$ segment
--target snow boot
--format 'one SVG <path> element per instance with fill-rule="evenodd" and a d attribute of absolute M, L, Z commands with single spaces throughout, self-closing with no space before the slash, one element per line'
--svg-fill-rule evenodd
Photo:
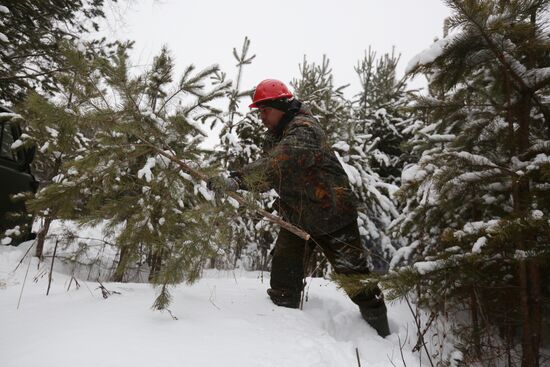
<path fill-rule="evenodd" d="M 291 308 L 299 308 L 300 302 L 300 295 L 290 291 L 270 288 L 267 289 L 267 293 L 271 299 L 273 303 L 279 306 Z"/>
<path fill-rule="evenodd" d="M 362 316 L 367 323 L 375 329 L 380 336 L 384 338 L 390 334 L 389 326 L 387 316 L 387 311 L 386 307 L 384 303 L 383 303 L 377 307 L 360 307 L 360 311 Z"/>

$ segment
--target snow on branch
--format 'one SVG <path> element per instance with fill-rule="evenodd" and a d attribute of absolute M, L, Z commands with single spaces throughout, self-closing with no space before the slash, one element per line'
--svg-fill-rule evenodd
<path fill-rule="evenodd" d="M 482 221 L 472 222 L 467 223 L 464 225 L 462 230 L 456 231 L 453 234 L 454 237 L 460 239 L 466 235 L 477 235 L 483 232 L 487 233 L 491 233 L 496 231 L 497 227 L 500 225 L 501 221 L 499 220 L 490 220 L 486 222 Z"/>
<path fill-rule="evenodd" d="M 504 57 L 506 61 L 510 66 L 511 70 L 518 76 L 522 78 L 527 85 L 527 79 L 523 78 L 527 75 L 527 69 L 525 65 L 524 65 L 518 60 L 507 52 L 504 52 Z"/>
<path fill-rule="evenodd" d="M 481 181 L 502 175 L 502 169 L 496 168 L 491 170 L 472 172 L 467 172 L 459 175 L 448 182 L 445 186 L 446 188 L 463 186 L 461 184 L 469 183 L 473 183 Z"/>
<path fill-rule="evenodd" d="M 151 169 L 155 167 L 156 163 L 156 159 L 153 157 L 149 157 L 143 168 L 141 168 L 138 172 L 138 178 L 140 179 L 145 178 L 146 182 L 150 182 L 153 176 Z"/>
<path fill-rule="evenodd" d="M 550 79 L 550 67 L 546 67 L 544 68 L 539 68 L 530 70 L 526 73 L 527 85 L 532 88 L 537 86 L 540 85 L 546 84 Z"/>
<path fill-rule="evenodd" d="M 446 263 L 442 260 L 437 260 L 435 261 L 424 261 L 416 262 L 413 266 L 414 268 L 419 274 L 424 275 L 431 272 L 438 270 L 444 267 Z"/>
<path fill-rule="evenodd" d="M 405 246 L 397 250 L 392 258 L 389 266 L 390 270 L 392 270 L 401 262 L 407 262 L 420 244 L 420 240 L 416 240 L 409 245 L 410 246 Z"/>
<path fill-rule="evenodd" d="M 538 140 L 528 149 L 527 153 L 537 153 L 550 152 L 550 141 L 548 140 Z"/>
<path fill-rule="evenodd" d="M 380 205 L 384 211 L 389 212 L 395 217 L 399 215 L 395 206 L 391 200 L 385 196 L 381 194 L 379 190 L 374 187 L 373 185 L 368 185 L 367 188 L 368 192 L 375 196 L 377 199 Z"/>
<path fill-rule="evenodd" d="M 550 164 L 550 157 L 547 155 L 543 153 L 537 155 L 534 159 L 529 162 L 528 161 L 527 169 L 528 171 L 532 171 L 537 170 L 541 168 L 541 166 Z"/>
<path fill-rule="evenodd" d="M 2 122 L 12 120 L 23 120 L 22 116 L 20 114 L 9 112 L 0 112 L 0 122 Z"/>
<path fill-rule="evenodd" d="M 463 160 L 469 163 L 474 166 L 488 166 L 496 168 L 499 166 L 493 162 L 489 159 L 483 156 L 475 154 L 470 153 L 465 151 L 459 152 L 449 152 L 444 155 L 449 155 Z"/>
<path fill-rule="evenodd" d="M 438 143 L 441 142 L 451 142 L 455 140 L 456 139 L 456 135 L 452 134 L 434 134 L 432 135 L 427 135 L 426 137 L 429 141 Z"/>
<path fill-rule="evenodd" d="M 446 47 L 456 39 L 462 33 L 455 33 L 435 42 L 428 48 L 424 50 L 412 58 L 407 65 L 405 70 L 405 74 L 408 74 L 414 71 L 417 67 L 429 64 L 433 62 L 442 55 Z"/>

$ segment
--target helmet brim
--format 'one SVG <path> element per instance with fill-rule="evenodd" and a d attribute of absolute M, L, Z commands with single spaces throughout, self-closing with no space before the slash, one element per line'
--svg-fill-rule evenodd
<path fill-rule="evenodd" d="M 258 108 L 258 104 L 262 104 L 261 103 L 266 101 L 279 99 L 284 98 L 292 98 L 293 96 L 293 94 L 289 93 L 285 94 L 282 94 L 278 96 L 274 97 L 270 97 L 261 99 L 254 101 L 251 105 L 250 103 L 249 108 Z"/>

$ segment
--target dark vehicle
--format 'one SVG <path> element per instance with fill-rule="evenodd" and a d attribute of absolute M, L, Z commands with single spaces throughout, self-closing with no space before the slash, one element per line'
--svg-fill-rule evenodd
<path fill-rule="evenodd" d="M 17 195 L 27 192 L 36 192 L 38 188 L 38 182 L 34 177 L 31 171 L 31 163 L 35 154 L 35 147 L 24 149 L 12 149 L 12 146 L 16 147 L 19 143 L 22 132 L 19 124 L 20 116 L 0 105 L 0 230 L 0 241 L 4 244 L 16 245 L 21 242 L 36 237 L 31 232 L 33 217 L 27 213 L 24 201 Z"/>

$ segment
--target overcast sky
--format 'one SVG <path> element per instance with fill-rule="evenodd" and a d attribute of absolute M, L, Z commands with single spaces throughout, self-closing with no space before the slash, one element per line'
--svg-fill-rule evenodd
<path fill-rule="evenodd" d="M 251 53 L 256 55 L 255 61 L 244 70 L 242 82 L 243 89 L 253 88 L 261 79 L 274 78 L 287 82 L 299 75 L 299 65 L 305 54 L 309 61 L 320 62 L 324 53 L 329 57 L 337 85 L 352 83 L 348 93 L 353 93 L 357 87 L 357 79 L 353 68 L 370 45 L 379 54 L 391 51 L 393 45 L 402 56 L 398 70 L 400 77 L 408 61 L 415 55 L 430 45 L 434 38 L 441 36 L 443 21 L 449 12 L 442 0 L 281 0 L 274 1 L 252 0 L 207 0 L 195 1 L 173 0 L 131 0 L 116 6 L 118 15 L 115 20 L 111 19 L 107 30 L 110 37 L 135 40 L 134 62 L 142 65 L 149 64 L 163 44 L 167 45 L 175 58 L 179 71 L 192 62 L 200 69 L 216 63 L 232 78 L 237 74 L 232 54 L 233 47 L 240 49 L 245 35 L 251 39 Z"/>

